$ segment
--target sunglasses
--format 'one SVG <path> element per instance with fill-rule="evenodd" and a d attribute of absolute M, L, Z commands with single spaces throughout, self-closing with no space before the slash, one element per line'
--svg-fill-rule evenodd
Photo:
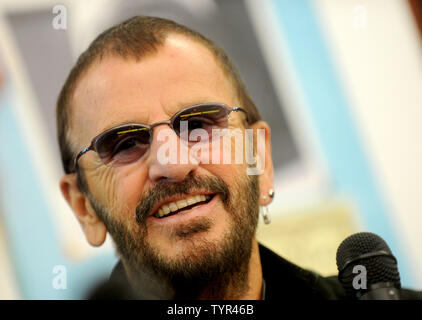
<path fill-rule="evenodd" d="M 247 120 L 247 112 L 243 109 L 239 107 L 230 107 L 222 103 L 204 103 L 186 107 L 175 114 L 167 121 L 163 121 L 148 125 L 130 123 L 111 128 L 93 138 L 90 145 L 79 152 L 75 159 L 74 164 L 75 171 L 77 170 L 80 157 L 89 151 L 95 151 L 98 155 L 103 164 L 113 167 L 127 165 L 137 161 L 147 152 L 151 144 L 153 137 L 153 128 L 160 125 L 167 124 L 180 138 L 182 128 L 188 131 L 183 135 L 188 137 L 193 130 L 198 129 L 202 129 L 206 131 L 209 138 L 212 138 L 213 129 L 224 129 L 228 128 L 230 113 L 234 111 L 241 111 L 245 114 Z M 182 121 L 187 121 L 182 125 Z"/>

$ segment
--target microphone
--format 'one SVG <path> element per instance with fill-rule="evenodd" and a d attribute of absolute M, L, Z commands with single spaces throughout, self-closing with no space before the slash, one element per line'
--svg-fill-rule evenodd
<path fill-rule="evenodd" d="M 399 272 L 396 259 L 387 244 L 382 238 L 375 234 L 367 232 L 361 232 L 350 236 L 343 241 L 338 248 L 336 256 L 337 267 L 339 271 L 338 279 L 342 284 L 349 298 L 363 300 L 400 300 L 399 292 L 401 287 Z"/>

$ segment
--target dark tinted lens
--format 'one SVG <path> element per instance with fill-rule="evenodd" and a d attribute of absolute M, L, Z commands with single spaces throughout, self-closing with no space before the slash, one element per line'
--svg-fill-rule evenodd
<path fill-rule="evenodd" d="M 109 164 L 117 166 L 131 163 L 136 161 L 144 155 L 149 148 L 150 140 L 150 131 L 147 127 L 130 125 L 128 126 L 115 128 L 105 132 L 95 142 L 94 147 L 104 164 Z"/>
<path fill-rule="evenodd" d="M 179 135 L 186 130 L 189 135 L 193 130 L 198 129 L 202 129 L 206 131 L 210 140 L 212 139 L 212 129 L 223 129 L 228 127 L 228 113 L 226 109 L 222 106 L 218 105 L 207 105 L 203 106 L 200 106 L 189 108 L 178 114 L 173 123 L 173 128 Z"/>

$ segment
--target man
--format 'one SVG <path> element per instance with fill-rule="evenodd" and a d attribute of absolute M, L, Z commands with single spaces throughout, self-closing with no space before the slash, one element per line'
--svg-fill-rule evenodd
<path fill-rule="evenodd" d="M 81 56 L 72 70 L 59 96 L 57 108 L 58 134 L 65 174 L 60 181 L 61 191 L 81 224 L 87 240 L 93 247 L 102 245 L 108 232 L 114 241 L 121 259 L 110 279 L 118 281 L 138 299 L 273 299 L 296 298 L 334 299 L 344 297 L 343 289 L 335 279 L 325 279 L 291 264 L 257 243 L 255 235 L 260 206 L 267 206 L 273 198 L 273 169 L 271 157 L 270 128 L 262 121 L 237 72 L 225 53 L 212 42 L 192 30 L 168 20 L 149 17 L 134 17 L 102 33 Z M 227 162 L 221 161 L 204 161 L 203 153 L 189 154 L 189 161 L 182 161 L 182 150 L 187 151 L 202 139 L 183 138 L 184 133 L 190 134 L 195 128 L 212 135 L 208 142 L 214 156 L 220 145 L 211 129 L 252 130 L 254 134 L 254 154 L 263 169 L 260 175 L 248 174 L 249 162 Z M 169 141 L 180 147 L 176 163 L 163 161 L 162 147 Z M 258 148 L 258 132 L 264 132 L 263 147 Z M 229 159 L 235 156 L 233 147 Z M 184 119 L 188 124 L 182 129 Z M 166 139 L 159 138 L 165 132 Z M 219 151 L 228 152 L 224 147 Z"/>

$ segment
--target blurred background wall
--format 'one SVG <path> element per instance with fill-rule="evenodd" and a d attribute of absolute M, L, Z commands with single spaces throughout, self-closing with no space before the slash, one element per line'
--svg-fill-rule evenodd
<path fill-rule="evenodd" d="M 422 161 L 421 127 L 422 113 L 422 44 L 413 10 L 422 1 L 392 0 L 209 0 L 61 1 L 58 8 L 56 1 L 3 0 L 0 5 L 0 68 L 2 75 L 0 96 L 0 299 L 76 299 L 85 297 L 87 290 L 109 274 L 117 260 L 110 239 L 102 248 L 90 248 L 76 220 L 59 192 L 58 181 L 62 173 L 55 133 L 55 101 L 67 74 L 79 55 L 102 30 L 133 15 L 152 15 L 170 18 L 196 29 L 220 44 L 234 60 L 263 116 L 271 124 L 275 178 L 276 198 L 269 208 L 274 221 L 269 225 L 259 225 L 258 236 L 261 242 L 297 264 L 325 275 L 336 274 L 335 253 L 340 242 L 350 234 L 360 231 L 373 231 L 385 239 L 398 259 L 403 286 L 422 290 L 421 226 L 422 175 L 419 165 Z M 54 28 L 53 20 L 61 14 L 62 29 Z"/>

